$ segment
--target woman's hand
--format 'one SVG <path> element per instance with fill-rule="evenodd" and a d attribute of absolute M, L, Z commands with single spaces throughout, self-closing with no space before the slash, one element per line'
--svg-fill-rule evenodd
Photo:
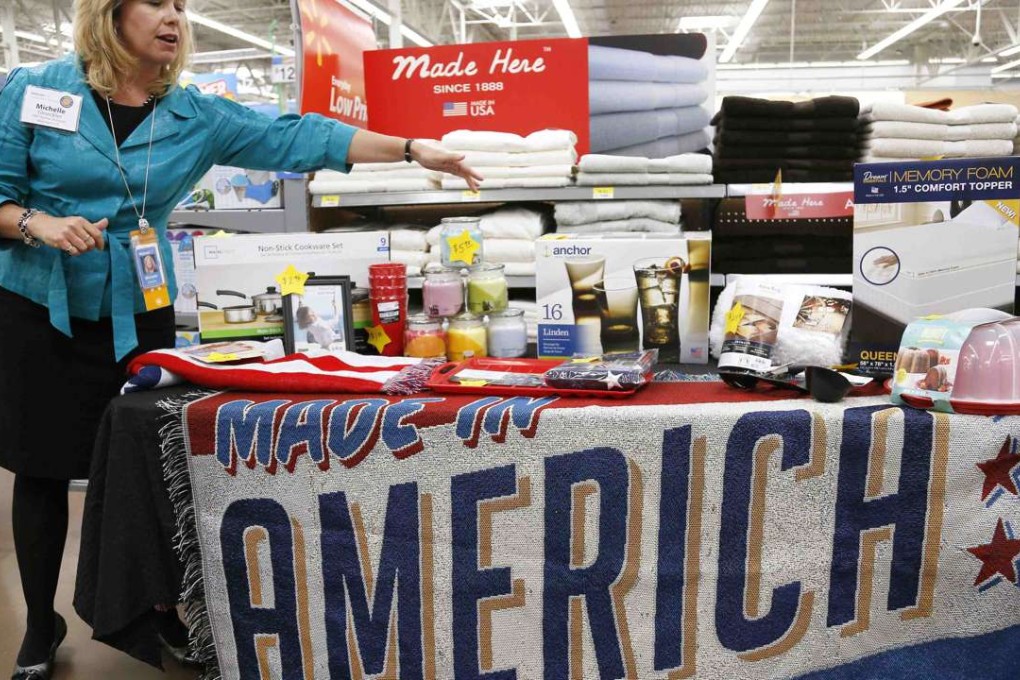
<path fill-rule="evenodd" d="M 28 220 L 27 228 L 31 235 L 48 246 L 62 250 L 73 257 L 95 249 L 103 250 L 105 246 L 104 230 L 108 227 L 109 222 L 106 217 L 94 223 L 80 216 L 64 217 L 55 217 L 40 213 Z"/>
<path fill-rule="evenodd" d="M 458 176 L 464 179 L 472 191 L 477 191 L 483 178 L 479 173 L 464 163 L 465 155 L 449 151 L 440 147 L 434 147 L 416 140 L 411 145 L 411 158 L 426 168 Z"/>

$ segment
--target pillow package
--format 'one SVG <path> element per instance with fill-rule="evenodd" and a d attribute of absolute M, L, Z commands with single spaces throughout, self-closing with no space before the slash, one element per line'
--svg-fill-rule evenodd
<path fill-rule="evenodd" d="M 826 287 L 777 283 L 768 277 L 743 276 L 728 285 L 719 296 L 714 312 L 710 332 L 711 353 L 718 359 L 720 369 L 762 374 L 770 372 L 777 367 L 789 365 L 830 367 L 842 363 L 852 304 L 852 296 L 849 292 Z"/>

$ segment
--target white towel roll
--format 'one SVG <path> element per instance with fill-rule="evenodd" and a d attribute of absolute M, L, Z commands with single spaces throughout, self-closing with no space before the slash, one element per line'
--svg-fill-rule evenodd
<path fill-rule="evenodd" d="M 390 246 L 391 250 L 424 252 L 428 250 L 428 244 L 426 238 L 424 229 L 419 230 L 405 229 L 395 229 L 390 231 Z"/>
<path fill-rule="evenodd" d="M 484 239 L 484 253 L 485 261 L 495 263 L 535 262 L 535 241 L 520 239 Z"/>

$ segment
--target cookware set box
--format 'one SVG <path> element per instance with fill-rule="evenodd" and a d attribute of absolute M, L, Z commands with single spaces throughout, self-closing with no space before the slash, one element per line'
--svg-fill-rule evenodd
<path fill-rule="evenodd" d="M 231 339 L 260 339 L 283 336 L 283 304 L 280 285 L 275 278 L 291 266 L 301 272 L 323 276 L 347 275 L 355 283 L 368 282 L 368 265 L 389 260 L 389 234 L 384 231 L 310 234 L 237 235 L 226 237 L 202 236 L 195 239 L 194 254 L 199 313 L 199 332 L 203 342 Z"/>

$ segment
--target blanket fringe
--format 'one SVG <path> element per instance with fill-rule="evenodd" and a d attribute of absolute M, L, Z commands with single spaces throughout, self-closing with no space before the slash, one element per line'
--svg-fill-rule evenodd
<path fill-rule="evenodd" d="M 446 363 L 446 359 L 425 359 L 418 363 L 405 367 L 395 376 L 387 381 L 383 386 L 382 391 L 387 394 L 398 395 L 410 395 L 423 391 L 434 370 Z"/>
<path fill-rule="evenodd" d="M 183 424 L 184 408 L 194 400 L 215 393 L 207 390 L 198 390 L 177 398 L 160 400 L 157 405 L 165 412 L 165 423 L 160 427 L 161 462 L 170 500 L 174 509 L 177 526 L 177 531 L 173 539 L 175 549 L 184 569 L 181 594 L 189 629 L 189 644 L 193 653 L 205 668 L 199 680 L 221 680 L 209 616 L 205 600 L 204 583 L 195 512 L 187 462 L 186 437 Z"/>

